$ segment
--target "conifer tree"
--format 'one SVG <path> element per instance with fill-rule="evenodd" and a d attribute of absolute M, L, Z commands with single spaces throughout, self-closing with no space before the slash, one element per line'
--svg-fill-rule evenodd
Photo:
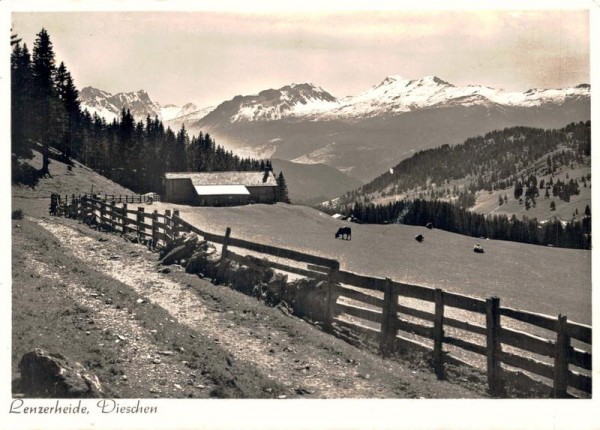
<path fill-rule="evenodd" d="M 287 186 L 283 173 L 284 172 L 280 172 L 277 178 L 277 180 L 276 201 L 286 203 L 290 203 Z M 270 161 L 269 164 L 270 166 Z"/>
<path fill-rule="evenodd" d="M 11 37 L 11 44 L 14 44 L 11 56 L 11 144 L 12 152 L 21 157 L 29 158 L 33 155 L 29 146 L 28 141 L 31 136 L 28 126 L 28 114 L 32 106 L 32 77 L 31 58 L 26 44 L 20 46 L 20 39 L 17 39 L 15 34 L 14 43 Z"/>
<path fill-rule="evenodd" d="M 78 128 L 81 116 L 80 103 L 78 99 L 79 92 L 75 86 L 71 75 L 62 61 L 56 71 L 55 81 L 57 96 L 62 101 L 66 115 L 66 123 L 63 132 L 63 141 L 60 148 L 66 161 L 69 161 L 74 151 L 77 152 L 78 148 L 74 148 L 75 142 L 80 142 L 80 136 L 78 136 Z"/>
<path fill-rule="evenodd" d="M 50 38 L 46 30 L 42 29 L 35 39 L 32 60 L 33 115 L 31 116 L 33 132 L 33 137 L 43 144 L 43 163 L 39 176 L 49 175 L 49 146 L 58 144 L 62 138 L 62 131 L 65 121 L 64 111 L 57 97 L 54 82 L 54 77 L 56 72 L 55 61 L 55 56 Z"/>
<path fill-rule="evenodd" d="M 174 155 L 175 169 L 178 171 L 185 171 L 187 167 L 187 161 L 186 157 L 187 149 L 189 145 L 189 138 L 184 123 L 182 126 L 176 137 L 176 144 L 174 150 L 175 154 Z"/>

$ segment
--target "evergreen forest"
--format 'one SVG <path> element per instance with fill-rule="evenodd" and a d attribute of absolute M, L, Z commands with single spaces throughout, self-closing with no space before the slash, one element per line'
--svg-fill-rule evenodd
<path fill-rule="evenodd" d="M 36 35 L 32 53 L 17 35 L 11 34 L 11 97 L 12 182 L 35 186 L 41 177 L 51 176 L 51 158 L 57 158 L 66 163 L 77 160 L 106 177 L 138 193 L 162 192 L 162 178 L 165 172 L 254 171 L 271 169 L 270 161 L 239 157 L 216 143 L 208 133 L 190 137 L 184 126 L 177 132 L 165 127 L 159 118 L 146 117 L 144 121 L 136 121 L 128 109 L 123 109 L 119 118 L 109 122 L 96 114 L 92 115 L 79 104 L 79 94 L 72 77 L 63 61 L 58 64 L 48 32 L 44 28 Z M 33 149 L 39 150 L 43 157 L 42 169 L 34 169 L 24 160 L 33 158 Z M 281 172 L 278 178 L 279 188 L 277 192 L 280 201 L 289 201 L 284 177 Z"/>
<path fill-rule="evenodd" d="M 476 192 L 506 190 L 505 196 L 500 195 L 498 205 L 505 204 L 508 195 L 518 200 L 527 209 L 536 205 L 536 199 L 554 197 L 566 202 L 580 192 L 580 184 L 586 188 L 591 181 L 591 175 L 568 179 L 552 178 L 561 169 L 589 163 L 591 151 L 591 121 L 567 124 L 564 128 L 553 130 L 524 127 L 512 127 L 471 138 L 456 146 L 444 145 L 440 147 L 421 151 L 402 161 L 389 171 L 359 189 L 347 193 L 326 210 L 343 212 L 365 223 L 401 223 L 415 225 L 425 225 L 431 222 L 437 228 L 472 236 L 570 248 L 591 249 L 591 211 L 588 204 L 580 220 L 565 221 L 555 218 L 540 224 L 536 218 L 509 216 L 501 214 L 485 215 L 468 210 L 476 203 Z M 382 204 L 372 203 L 373 198 L 398 195 L 410 192 L 417 197 Z M 463 180 L 461 188 L 448 185 L 455 180 Z M 550 176 L 548 181 L 540 180 L 540 176 Z"/>

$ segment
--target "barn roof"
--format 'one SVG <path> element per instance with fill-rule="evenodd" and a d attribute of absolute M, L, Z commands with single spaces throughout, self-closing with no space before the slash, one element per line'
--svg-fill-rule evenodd
<path fill-rule="evenodd" d="M 250 193 L 246 187 L 242 185 L 194 185 L 196 192 L 199 196 L 216 195 L 249 195 Z"/>
<path fill-rule="evenodd" d="M 269 171 L 265 176 L 265 171 L 231 171 L 227 172 L 169 172 L 165 174 L 165 179 L 191 179 L 193 186 L 218 185 L 242 185 L 247 187 L 264 186 L 277 186 L 276 178 L 273 172 Z"/>

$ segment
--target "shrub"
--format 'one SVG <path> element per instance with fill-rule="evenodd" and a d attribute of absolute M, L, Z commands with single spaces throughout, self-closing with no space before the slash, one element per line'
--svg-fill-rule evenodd
<path fill-rule="evenodd" d="M 24 214 L 22 210 L 21 209 L 17 209 L 12 211 L 12 219 L 15 220 L 20 220 L 24 218 Z"/>
<path fill-rule="evenodd" d="M 38 184 L 39 180 L 39 174 L 37 170 L 28 164 L 13 160 L 12 163 L 12 184 L 21 184 L 29 186 L 33 188 Z"/>

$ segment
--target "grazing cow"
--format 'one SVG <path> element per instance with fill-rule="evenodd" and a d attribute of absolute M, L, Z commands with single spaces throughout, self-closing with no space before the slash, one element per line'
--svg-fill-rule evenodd
<path fill-rule="evenodd" d="M 483 248 L 480 244 L 476 244 L 474 247 L 474 252 L 477 253 L 484 253 L 484 249 Z"/>
<path fill-rule="evenodd" d="M 426 224 L 426 228 L 431 229 L 433 229 L 433 225 L 432 222 L 430 222 Z"/>
<path fill-rule="evenodd" d="M 338 229 L 339 230 L 335 233 L 335 237 L 336 239 L 340 237 L 343 239 L 351 240 L 351 228 L 349 227 L 342 227 Z"/>
<path fill-rule="evenodd" d="M 424 236 L 421 234 L 417 234 L 419 235 L 415 236 L 415 240 L 416 240 L 420 243 L 422 243 L 424 240 Z"/>

